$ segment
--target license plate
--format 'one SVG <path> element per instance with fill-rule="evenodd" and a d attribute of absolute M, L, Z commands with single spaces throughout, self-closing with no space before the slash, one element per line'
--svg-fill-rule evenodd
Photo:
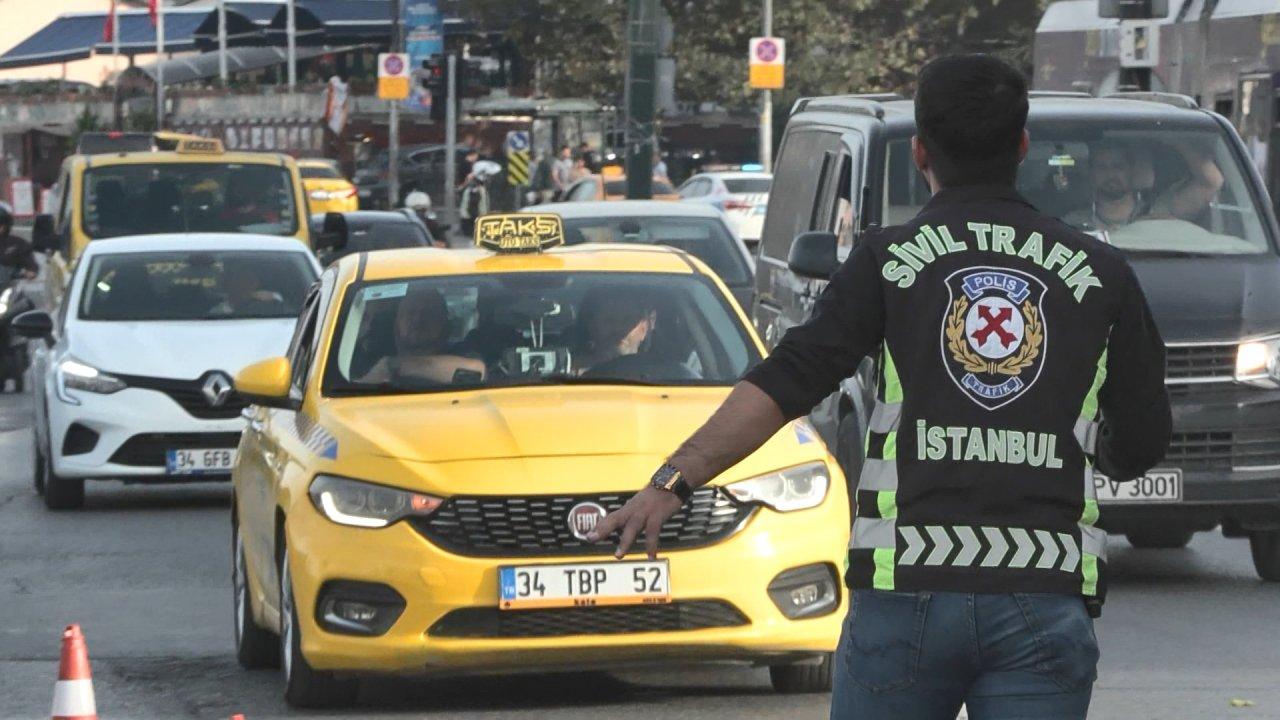
<path fill-rule="evenodd" d="M 180 475 L 193 475 L 215 473 L 227 473 L 231 471 L 236 460 L 237 450 L 233 449 L 180 449 L 166 451 L 166 469 L 169 474 Z"/>
<path fill-rule="evenodd" d="M 669 569 L 666 559 L 652 562 L 615 562 L 549 565 L 507 566 L 499 568 L 500 608 L 504 610 L 543 608 L 643 604 L 661 604 L 670 602 Z"/>
<path fill-rule="evenodd" d="M 1095 493 L 1099 503 L 1157 503 L 1181 501 L 1183 495 L 1182 470 L 1154 470 L 1141 477 L 1125 482 L 1114 481 L 1101 474 L 1094 474 Z"/>

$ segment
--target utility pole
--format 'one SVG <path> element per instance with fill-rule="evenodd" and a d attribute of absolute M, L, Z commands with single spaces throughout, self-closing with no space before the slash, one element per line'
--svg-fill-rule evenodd
<path fill-rule="evenodd" d="M 297 57 L 296 38 L 296 23 L 295 0 L 287 0 L 286 9 L 287 62 L 288 87 L 291 91 L 296 87 L 297 75 L 296 61 Z M 397 17 L 399 12 L 397 8 Z"/>
<path fill-rule="evenodd" d="M 658 48 L 658 24 L 660 8 L 658 0 L 629 0 L 628 35 L 629 56 L 626 91 L 627 103 L 626 146 L 627 199 L 650 199 L 652 195 L 653 154 L 654 150 L 657 52 Z"/>
<path fill-rule="evenodd" d="M 456 227 L 458 211 L 456 185 L 457 177 L 456 158 L 457 132 L 457 55 L 450 52 L 447 56 L 447 70 L 446 129 L 446 141 L 444 167 L 445 176 L 444 189 L 445 219 L 450 228 Z"/>
<path fill-rule="evenodd" d="M 393 209 L 398 205 L 400 198 L 399 161 L 400 135 L 400 100 L 389 100 L 390 105 L 388 139 L 388 191 L 387 195 L 388 209 Z M 393 0 L 391 7 L 393 13 L 392 24 L 391 52 L 396 53 L 403 52 L 402 19 L 401 0 Z M 289 0 L 292 7 L 293 0 Z"/>
<path fill-rule="evenodd" d="M 218 37 L 219 59 L 219 76 L 221 84 L 225 89 L 228 83 L 227 44 L 227 18 L 226 13 L 225 0 L 218 0 L 217 13 L 218 11 Z"/>
<path fill-rule="evenodd" d="M 772 148 L 773 140 L 772 117 L 773 113 L 772 90 L 762 90 L 759 124 L 759 144 L 760 162 L 765 172 L 772 172 Z M 763 37 L 772 37 L 773 13 L 773 0 L 763 0 Z"/>
<path fill-rule="evenodd" d="M 165 23 L 164 0 L 157 0 L 156 4 L 157 18 L 157 24 L 155 33 L 157 58 L 156 67 L 156 130 L 163 130 L 165 126 L 165 103 L 164 70 Z"/>

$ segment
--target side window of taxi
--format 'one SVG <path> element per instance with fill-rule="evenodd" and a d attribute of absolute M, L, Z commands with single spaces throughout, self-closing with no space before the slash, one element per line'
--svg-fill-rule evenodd
<path fill-rule="evenodd" d="M 303 391 L 311 360 L 314 355 L 314 345 L 320 299 L 320 291 L 318 286 L 313 289 L 304 303 L 287 356 L 289 360 L 292 374 L 290 392 L 292 398 L 299 400 L 303 398 Z"/>

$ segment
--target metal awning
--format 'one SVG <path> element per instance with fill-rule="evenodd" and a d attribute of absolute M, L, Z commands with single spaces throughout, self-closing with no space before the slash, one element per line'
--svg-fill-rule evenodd
<path fill-rule="evenodd" d="M 94 51 L 110 53 L 112 43 L 104 43 L 103 38 L 107 17 L 105 13 L 68 13 L 60 16 L 0 57 L 0 69 L 36 66 L 72 61 L 90 57 Z M 151 25 L 146 11 L 128 10 L 119 12 L 120 42 L 121 52 L 129 55 L 155 51 L 155 29 Z M 172 52 L 194 50 L 193 31 L 208 12 L 208 8 L 196 9 L 167 9 L 165 13 L 166 27 L 165 50 Z"/>
<path fill-rule="evenodd" d="M 261 45 L 268 44 L 266 31 L 274 17 L 284 6 L 283 0 L 261 0 L 257 2 L 231 1 L 226 3 L 228 45 Z M 204 49 L 216 48 L 218 44 L 218 14 L 215 7 L 193 33 L 198 46 Z"/>
<path fill-rule="evenodd" d="M 220 73 L 218 52 L 196 55 L 191 55 L 164 61 L 163 70 L 165 86 L 218 77 Z M 240 47 L 227 50 L 227 66 L 230 73 L 266 68 L 285 64 L 287 60 L 287 50 L 277 47 Z M 298 47 L 297 59 L 301 61 L 329 53 L 350 51 L 357 46 L 331 47 L 325 46 Z M 157 63 L 152 63 L 136 68 L 155 81 L 156 77 Z"/>
<path fill-rule="evenodd" d="M 295 11 L 296 36 L 300 42 L 332 41 L 336 38 L 361 40 L 366 39 L 388 40 L 391 32 L 393 3 L 388 0 L 296 0 Z M 272 20 L 267 31 L 275 43 L 282 43 L 287 33 L 287 8 L 281 8 Z"/>

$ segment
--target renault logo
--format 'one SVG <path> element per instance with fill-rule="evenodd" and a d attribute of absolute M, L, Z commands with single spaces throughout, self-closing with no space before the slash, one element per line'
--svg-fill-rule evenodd
<path fill-rule="evenodd" d="M 576 538 L 583 541 L 587 541 L 587 534 L 594 530 L 600 520 L 607 514 L 605 508 L 595 502 L 584 502 L 576 505 L 569 510 L 567 518 L 569 529 Z"/>
<path fill-rule="evenodd" d="M 234 389 L 231 379 L 223 372 L 214 371 L 208 374 L 202 386 L 202 394 L 208 405 L 214 408 L 222 407 L 230 397 Z"/>

